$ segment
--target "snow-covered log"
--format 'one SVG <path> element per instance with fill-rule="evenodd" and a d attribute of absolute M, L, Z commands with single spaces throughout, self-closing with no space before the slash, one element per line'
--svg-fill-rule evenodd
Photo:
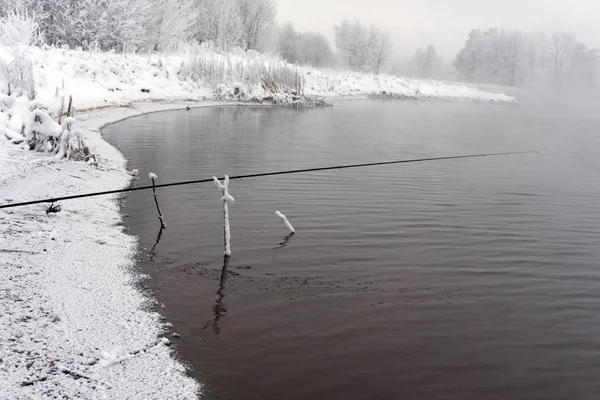
<path fill-rule="evenodd" d="M 295 229 L 294 228 L 285 215 L 280 212 L 281 211 L 277 211 L 276 210 L 275 215 L 282 220 L 288 229 L 291 233 L 295 233 Z"/>

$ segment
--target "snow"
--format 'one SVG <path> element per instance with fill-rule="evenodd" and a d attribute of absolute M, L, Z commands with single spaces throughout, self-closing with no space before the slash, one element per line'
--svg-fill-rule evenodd
<path fill-rule="evenodd" d="M 8 124 L 8 128 L 16 132 L 21 132 L 25 124 L 29 111 L 30 101 L 26 93 L 24 93 L 19 97 L 14 100 L 12 107 L 8 110 L 7 115 L 11 118 Z"/>
<path fill-rule="evenodd" d="M 307 66 L 297 67 L 270 55 L 220 54 L 208 49 L 198 50 L 201 54 L 155 54 L 145 55 L 105 53 L 62 49 L 29 47 L 25 55 L 32 60 L 39 101 L 56 108 L 73 95 L 73 106 L 80 111 L 104 106 L 125 105 L 132 102 L 163 100 L 250 100 L 259 102 L 266 98 L 284 97 L 282 93 L 274 94 L 263 89 L 259 78 L 254 79 L 258 84 L 240 83 L 240 76 L 256 76 L 266 73 L 286 75 L 295 70 L 304 77 L 304 94 L 326 98 L 380 96 L 403 98 L 426 99 L 465 100 L 488 102 L 513 103 L 516 98 L 500 93 L 491 93 L 461 84 L 454 84 L 384 75 L 365 74 L 351 71 L 319 69 Z"/>
<path fill-rule="evenodd" d="M 0 343 L 0 399 L 57 398 L 104 399 L 196 399 L 202 387 L 186 374 L 185 367 L 173 357 L 166 330 L 168 326 L 154 310 L 154 300 L 139 289 L 139 272 L 134 269 L 138 240 L 124 232 L 117 195 L 63 201 L 61 213 L 46 213 L 48 204 L 0 210 L 0 307 Z M 283 69 L 288 72 L 296 68 L 304 77 L 305 93 L 330 98 L 344 96 L 360 97 L 378 95 L 412 98 L 460 99 L 512 103 L 514 98 L 462 86 L 381 75 L 377 76 L 345 71 L 331 71 L 285 65 L 273 56 L 203 53 L 211 66 L 234 65 L 232 71 L 211 80 L 190 78 L 184 71 L 190 55 L 139 55 L 89 52 L 51 48 L 29 47 L 24 54 L 32 61 L 37 95 L 34 101 L 21 94 L 9 96 L 0 92 L 0 204 L 127 187 L 136 174 L 127 172 L 125 158 L 101 138 L 100 129 L 108 123 L 143 113 L 169 109 L 223 104 L 206 99 L 231 98 L 218 96 L 218 86 L 223 93 L 248 95 L 238 100 L 262 99 L 267 92 L 259 85 L 241 84 L 235 76 L 239 72 Z M 20 143 L 35 132 L 50 138 L 62 134 L 57 155 L 67 154 L 67 159 L 48 156 L 45 152 L 26 151 Z M 223 185 L 215 178 L 223 195 L 226 241 L 225 255 L 230 255 L 229 205 L 233 203 L 226 176 Z M 68 161 L 68 155 L 83 143 L 91 148 L 97 163 Z M 66 118 L 60 126 L 49 117 L 65 112 L 70 95 L 75 119 Z M 9 62 L 12 53 L 0 45 L 0 61 Z M 282 93 L 272 97 L 287 101 Z"/>
<path fill-rule="evenodd" d="M 28 141 L 35 139 L 39 135 L 43 137 L 47 140 L 50 138 L 55 138 L 59 137 L 62 131 L 62 127 L 47 114 L 40 110 L 35 110 L 28 113 L 26 120 L 24 134 L 25 132 L 25 140 Z"/>
<path fill-rule="evenodd" d="M 172 357 L 172 351 L 161 338 L 166 332 L 159 314 L 150 310 L 154 302 L 137 288 L 138 272 L 134 270 L 137 240 L 124 232 L 116 195 L 64 201 L 61 213 L 46 215 L 47 204 L 0 210 L 0 307 L 3 311 L 0 315 L 0 360 L 0 399 L 56 398 L 101 399 L 196 399 L 201 386 L 186 374 L 185 368 Z M 98 167 L 82 162 L 59 160 L 41 153 L 24 151 L 18 146 L 6 144 L 0 147 L 0 203 L 127 187 L 132 178 L 125 169 L 126 163 L 122 155 L 100 138 L 99 129 L 108 122 L 145 112 L 186 107 L 192 103 L 138 104 L 133 108 L 105 109 L 80 114 L 79 119 L 85 138 L 102 157 Z"/>
<path fill-rule="evenodd" d="M 275 215 L 282 220 L 291 233 L 295 233 L 295 229 L 294 228 L 285 215 L 280 212 L 281 211 L 277 211 L 276 210 Z"/>

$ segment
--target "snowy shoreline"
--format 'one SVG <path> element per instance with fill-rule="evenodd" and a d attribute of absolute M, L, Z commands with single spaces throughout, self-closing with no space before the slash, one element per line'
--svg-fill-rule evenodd
<path fill-rule="evenodd" d="M 172 349 L 160 339 L 165 327 L 159 314 L 151 310 L 155 301 L 136 287 L 140 277 L 134 268 L 138 240 L 124 231 L 118 196 L 113 195 L 62 202 L 63 212 L 46 215 L 47 204 L 0 211 L 0 259 L 3 266 L 0 270 L 0 307 L 7 311 L 0 316 L 2 347 L 0 351 L 0 399 L 46 398 L 55 396 L 75 398 L 196 399 L 201 388 L 198 382 L 187 376 L 184 366 L 173 357 Z M 224 105 L 217 102 L 192 103 L 186 102 L 141 103 L 132 108 L 103 109 L 79 115 L 78 119 L 88 141 L 103 158 L 98 168 L 86 163 L 54 159 L 40 153 L 24 152 L 16 146 L 6 145 L 0 150 L 0 201 L 5 202 L 128 187 L 132 178 L 126 171 L 126 160 L 120 152 L 101 138 L 100 129 L 108 124 L 144 113 L 184 108 Z"/>
<path fill-rule="evenodd" d="M 155 299 L 136 285 L 144 278 L 134 267 L 138 247 L 137 238 L 125 232 L 117 195 L 65 201 L 59 214 L 46 214 L 47 204 L 0 210 L 0 305 L 6 312 L 0 315 L 0 322 L 4 328 L 0 333 L 0 399 L 54 398 L 59 397 L 90 399 L 196 399 L 201 392 L 202 386 L 188 375 L 182 363 L 174 358 L 167 339 L 161 316 L 153 310 Z M 265 66 L 305 75 L 304 94 L 332 100 L 359 99 L 381 96 L 396 98 L 462 100 L 514 103 L 516 99 L 502 94 L 493 94 L 462 86 L 387 76 L 366 75 L 347 71 L 323 71 L 308 67 L 283 66 L 269 56 L 253 59 L 230 55 L 204 54 L 205 61 L 217 67 L 232 66 L 216 89 L 211 77 L 195 80 L 185 76 L 185 57 L 123 55 L 72 50 L 28 48 L 36 81 L 36 100 L 29 104 L 23 100 L 24 119 L 33 107 L 46 106 L 54 113 L 62 108 L 68 96 L 73 96 L 76 127 L 82 131 L 84 139 L 99 159 L 97 164 L 70 161 L 27 150 L 0 136 L 0 203 L 5 203 L 91 192 L 126 188 L 132 183 L 124 156 L 101 137 L 101 130 L 104 126 L 141 114 L 192 107 L 260 105 L 269 94 L 265 88 L 249 83 L 243 85 L 234 80 L 237 72 L 252 73 L 264 70 Z M 15 118 L 14 110 L 10 120 L 0 111 L 0 127 L 16 121 L 21 127 L 24 122 Z M 286 101 L 288 95 L 277 93 L 271 96 Z M 10 54 L 0 54 L 9 63 Z M 20 135 L 17 129 L 7 132 Z"/>

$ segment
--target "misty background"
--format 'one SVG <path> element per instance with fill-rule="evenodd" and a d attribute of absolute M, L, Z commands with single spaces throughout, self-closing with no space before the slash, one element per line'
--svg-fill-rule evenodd
<path fill-rule="evenodd" d="M 596 88 L 598 78 L 597 49 L 600 45 L 600 27 L 597 23 L 597 17 L 600 12 L 600 3 L 586 0 L 510 0 L 499 2 L 472 0 L 430 0 L 426 1 L 408 0 L 349 0 L 341 3 L 334 0 L 307 0 L 300 2 L 289 0 L 277 0 L 280 23 L 291 21 L 299 31 L 312 31 L 321 33 L 337 48 L 338 54 L 336 61 L 348 64 L 339 54 L 341 49 L 336 44 L 336 33 L 332 26 L 339 26 L 341 20 L 356 21 L 387 31 L 394 46 L 385 63 L 385 72 L 408 76 L 522 87 L 531 89 L 552 87 L 564 90 L 567 88 L 588 91 Z"/>
<path fill-rule="evenodd" d="M 291 63 L 325 68 L 346 69 L 375 74 L 387 73 L 402 76 L 462 82 L 477 85 L 496 85 L 539 90 L 593 92 L 599 87 L 598 49 L 600 45 L 600 27 L 595 23 L 600 10 L 599 3 L 587 0 L 508 0 L 501 2 L 473 0 L 431 0 L 427 1 L 407 0 L 303 0 L 108 0 L 100 2 L 93 0 L 0 0 L 1 27 L 17 26 L 25 17 L 26 25 L 39 27 L 39 43 L 88 50 L 132 52 L 172 52 L 200 44 L 213 46 L 217 51 L 275 53 Z M 10 37 L 13 32 L 5 32 L 4 37 Z"/>

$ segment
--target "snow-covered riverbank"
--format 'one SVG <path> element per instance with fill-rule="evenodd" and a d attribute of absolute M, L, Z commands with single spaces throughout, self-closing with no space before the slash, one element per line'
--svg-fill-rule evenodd
<path fill-rule="evenodd" d="M 138 288 L 139 275 L 134 268 L 137 240 L 125 232 L 117 195 L 64 201 L 62 213 L 46 215 L 47 204 L 0 210 L 0 306 L 5 312 L 1 313 L 0 348 L 0 399 L 52 398 L 111 399 L 195 399 L 202 388 L 187 375 L 184 366 L 175 359 L 165 339 L 160 315 L 152 311 L 152 299 Z M 282 71 L 301 75 L 304 93 L 328 98 L 341 97 L 389 96 L 407 98 L 455 99 L 507 103 L 514 102 L 514 98 L 460 86 L 387 76 L 379 76 L 282 65 L 267 56 L 195 55 L 195 64 L 212 75 L 199 79 L 186 73 L 192 56 L 123 55 L 56 49 L 29 48 L 26 55 L 33 63 L 36 97 L 29 107 L 24 101 L 22 126 L 29 111 L 40 107 L 55 115 L 69 96 L 73 96 L 77 128 L 82 129 L 85 140 L 98 159 L 98 164 L 69 161 L 30 151 L 10 142 L 2 133 L 19 134 L 18 130 L 5 131 L 17 118 L 0 109 L 0 203 L 35 199 L 127 187 L 132 177 L 127 173 L 125 160 L 119 152 L 103 140 L 99 130 L 105 124 L 140 113 L 183 107 L 215 105 L 214 99 L 260 101 L 273 96 L 264 86 L 252 84 L 252 77 L 244 75 L 257 72 L 266 65 L 274 76 Z M 10 52 L 2 51 L 0 58 L 10 63 Z M 16 99 L 3 97 L 4 107 Z M 0 89 L 6 93 L 8 86 L 0 81 Z M 223 67 L 224 74 L 215 70 L 215 66 Z M 149 171 L 141 171 L 142 180 Z"/>
<path fill-rule="evenodd" d="M 139 278 L 134 268 L 134 257 L 137 247 L 136 239 L 125 233 L 116 195 L 63 202 L 63 212 L 46 215 L 46 204 L 0 211 L 0 307 L 5 311 L 0 314 L 0 342 L 0 399 L 56 398 L 105 399 L 194 399 L 201 388 L 199 384 L 187 376 L 184 366 L 173 358 L 171 348 L 160 338 L 164 327 L 158 314 L 151 311 L 152 300 L 135 285 Z M 102 140 L 98 129 L 109 122 L 145 112 L 185 107 L 185 103 L 146 103 L 118 109 L 103 109 L 80 115 L 81 126 L 85 128 L 86 138 L 102 157 L 99 167 L 80 162 L 50 159 L 41 153 L 25 152 L 14 145 L 6 144 L 0 148 L 0 201 L 30 199 L 126 187 L 132 178 L 125 170 L 125 160 L 119 152 Z"/>
<path fill-rule="evenodd" d="M 276 57 L 257 53 L 243 54 L 219 54 L 206 50 L 199 50 L 188 54 L 166 55 L 155 54 L 147 55 L 100 53 L 73 50 L 30 48 L 26 52 L 33 63 L 38 99 L 45 104 L 53 106 L 59 102 L 61 97 L 73 96 L 74 106 L 78 109 L 86 109 L 108 105 L 123 105 L 133 101 L 172 100 L 237 100 L 260 101 L 274 96 L 265 86 L 264 76 L 273 77 L 279 87 L 300 77 L 305 95 L 328 98 L 344 96 L 387 96 L 400 98 L 458 100 L 505 103 L 515 102 L 515 98 L 501 93 L 492 93 L 463 85 L 385 75 L 377 75 L 337 70 L 322 70 L 312 67 L 299 67 L 290 65 Z"/>

